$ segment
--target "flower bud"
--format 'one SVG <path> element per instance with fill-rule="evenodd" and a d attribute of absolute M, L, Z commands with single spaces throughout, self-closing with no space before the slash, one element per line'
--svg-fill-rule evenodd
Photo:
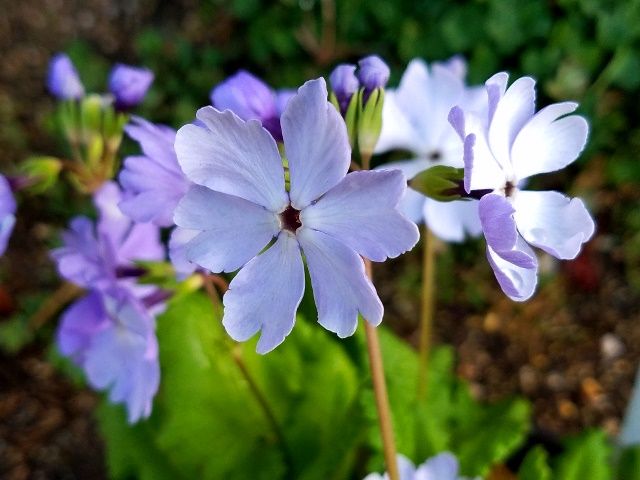
<path fill-rule="evenodd" d="M 369 93 L 377 88 L 384 88 L 389 80 L 390 70 L 384 61 L 378 55 L 372 55 L 361 59 L 358 63 L 357 77 L 361 85 L 365 89 L 365 93 Z"/>
<path fill-rule="evenodd" d="M 36 156 L 26 159 L 20 166 L 21 172 L 25 178 L 26 188 L 33 193 L 42 193 L 50 189 L 57 181 L 62 168 L 62 161 L 56 157 L 46 156 Z"/>
<path fill-rule="evenodd" d="M 115 98 L 115 106 L 117 110 L 128 110 L 136 106 L 142 102 L 146 94 L 154 79 L 154 75 L 151 70 L 144 68 L 134 67 L 122 64 L 117 64 L 112 70 L 109 77 L 108 88 Z"/>
<path fill-rule="evenodd" d="M 59 53 L 52 58 L 49 65 L 47 80 L 47 87 L 52 94 L 57 98 L 61 100 L 67 100 L 78 99 L 84 96 L 85 92 L 77 71 L 69 57 L 63 53 Z"/>
<path fill-rule="evenodd" d="M 436 165 L 421 172 L 408 181 L 409 186 L 413 189 L 432 199 L 443 202 L 458 200 L 463 199 L 465 191 L 463 187 L 464 169 L 440 165 Z"/>
<path fill-rule="evenodd" d="M 355 65 L 345 64 L 341 64 L 336 67 L 331 74 L 329 79 L 332 90 L 336 97 L 340 112 L 344 116 L 352 98 L 358 91 L 360 84 L 355 73 L 356 69 Z"/>

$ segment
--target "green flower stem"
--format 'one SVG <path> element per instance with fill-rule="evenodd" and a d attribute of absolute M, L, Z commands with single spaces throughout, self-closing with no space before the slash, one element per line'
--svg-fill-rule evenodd
<path fill-rule="evenodd" d="M 423 400 L 426 396 L 427 390 L 427 375 L 430 352 L 433 323 L 434 301 L 435 261 L 435 238 L 433 234 L 425 224 L 423 235 L 424 243 L 423 247 L 422 280 L 421 311 L 420 323 L 419 354 L 418 389 L 417 394 L 419 400 Z"/>

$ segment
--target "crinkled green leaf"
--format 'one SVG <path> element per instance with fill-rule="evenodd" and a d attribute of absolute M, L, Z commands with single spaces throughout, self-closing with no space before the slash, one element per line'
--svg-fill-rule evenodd
<path fill-rule="evenodd" d="M 611 453 L 611 446 L 604 432 L 599 430 L 593 430 L 572 439 L 567 442 L 567 450 L 560 458 L 558 462 L 557 474 L 555 478 L 559 480 L 613 480 L 613 474 L 610 462 Z"/>
<path fill-rule="evenodd" d="M 518 475 L 518 480 L 552 480 L 552 473 L 547 461 L 548 456 L 545 450 L 540 446 L 536 446 L 532 450 L 528 452 L 519 470 Z"/>

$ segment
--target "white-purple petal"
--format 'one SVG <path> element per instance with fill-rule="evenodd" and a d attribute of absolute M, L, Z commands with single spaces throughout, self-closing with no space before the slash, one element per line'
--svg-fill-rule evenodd
<path fill-rule="evenodd" d="M 351 160 L 351 152 L 345 123 L 339 113 L 327 100 L 327 89 L 323 78 L 306 82 L 289 102 L 281 118 L 286 155 L 288 160 L 291 180 L 290 195 L 291 203 L 294 208 L 301 210 L 336 185 L 347 173 Z"/>
<path fill-rule="evenodd" d="M 518 230 L 524 239 L 529 243 L 560 259 L 572 259 L 577 256 L 583 243 L 589 240 L 594 233 L 595 225 L 583 202 L 578 198 L 570 198 L 558 192 L 552 191 L 519 191 L 514 200 L 515 212 L 514 217 Z"/>
<path fill-rule="evenodd" d="M 294 236 L 286 232 L 282 232 L 275 243 L 267 250 L 247 263 L 233 279 L 223 299 L 224 307 L 223 325 L 230 336 L 237 341 L 245 341 L 261 330 L 261 335 L 257 345 L 257 352 L 263 354 L 272 350 L 280 344 L 291 331 L 295 322 L 296 311 L 304 293 L 304 269 L 299 246 Z"/>
<path fill-rule="evenodd" d="M 431 458 L 417 468 L 415 473 L 414 480 L 458 480 L 459 468 L 458 461 L 454 455 L 448 452 L 444 452 Z"/>
<path fill-rule="evenodd" d="M 506 91 L 498 103 L 489 125 L 488 134 L 488 142 L 494 157 L 499 163 L 508 176 L 513 173 L 510 156 L 511 148 L 517 135 L 525 124 L 532 118 L 535 110 L 535 81 L 529 77 L 520 77 Z"/>
<path fill-rule="evenodd" d="M 17 208 L 10 184 L 3 175 L 0 175 L 0 255 L 3 255 L 6 249 L 8 241 L 16 221 L 15 214 Z"/>
<path fill-rule="evenodd" d="M 537 263 L 533 250 L 519 237 L 514 250 L 521 252 L 521 257 L 527 257 L 536 262 L 535 266 L 528 268 L 522 267 L 508 261 L 494 251 L 487 244 L 487 257 L 499 284 L 505 294 L 515 301 L 524 301 L 530 298 L 534 293 L 537 282 Z"/>
<path fill-rule="evenodd" d="M 349 173 L 342 181 L 330 190 L 318 201 L 302 210 L 300 216 L 303 226 L 326 233 L 361 255 L 374 261 L 383 261 L 389 257 L 393 258 L 413 248 L 419 239 L 419 235 L 416 225 L 401 214 L 397 207 L 406 189 L 406 179 L 403 173 L 397 170 L 362 171 Z"/>
<path fill-rule="evenodd" d="M 214 191 L 194 184 L 180 202 L 175 213 L 175 221 L 178 226 L 187 229 L 200 231 L 198 235 L 186 244 L 185 249 L 186 259 L 213 272 L 231 272 L 236 270 L 258 254 L 280 230 L 279 220 L 277 215 L 261 206 L 241 198 Z"/>
<path fill-rule="evenodd" d="M 175 270 L 176 274 L 179 279 L 183 279 L 194 273 L 198 266 L 194 263 L 188 260 L 186 256 L 186 245 L 201 232 L 198 230 L 193 230 L 177 227 L 172 230 L 168 245 L 168 250 L 169 258 Z"/>
<path fill-rule="evenodd" d="M 318 322 L 324 327 L 342 338 L 352 335 L 356 330 L 359 312 L 371 325 L 377 325 L 382 321 L 383 307 L 373 285 L 365 273 L 363 260 L 357 253 L 329 235 L 322 232 L 302 227 L 296 234 L 305 255 L 311 279 L 314 297 L 318 312 Z"/>
<path fill-rule="evenodd" d="M 429 198 L 425 198 L 423 216 L 431 231 L 439 238 L 448 242 L 461 242 L 465 240 L 467 236 L 478 236 L 482 231 L 482 226 L 479 215 L 478 208 L 479 202 L 474 200 L 470 201 L 463 201 L 441 202 Z"/>
<path fill-rule="evenodd" d="M 510 201 L 506 198 L 500 195 L 491 193 L 483 196 L 479 202 L 479 216 L 482 227 L 487 243 L 494 251 L 499 252 L 512 250 L 517 240 L 518 235 L 515 221 L 513 217 L 515 210 Z"/>
<path fill-rule="evenodd" d="M 282 211 L 289 202 L 284 186 L 284 169 L 276 143 L 271 135 L 255 120 L 244 121 L 230 111 L 220 112 L 212 107 L 204 107 L 197 112 L 197 116 L 207 128 L 194 125 L 183 126 L 177 133 L 175 147 L 179 163 L 183 171 L 191 181 L 217 191 L 240 197 L 265 207 L 274 212 Z"/>
<path fill-rule="evenodd" d="M 520 180 L 541 173 L 551 172 L 563 168 L 574 161 L 582 151 L 586 143 L 589 129 L 587 122 L 583 117 L 575 115 L 565 116 L 577 109 L 577 104 L 572 102 L 564 102 L 550 105 L 536 113 L 522 128 L 515 139 L 511 152 L 511 156 L 515 175 Z"/>

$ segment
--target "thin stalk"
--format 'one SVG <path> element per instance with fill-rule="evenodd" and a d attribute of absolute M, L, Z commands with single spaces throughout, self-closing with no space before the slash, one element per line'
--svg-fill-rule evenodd
<path fill-rule="evenodd" d="M 293 471 L 293 458 L 288 448 L 285 436 L 276 416 L 263 393 L 246 365 L 242 355 L 241 346 L 235 342 L 231 342 L 229 351 L 234 362 L 248 386 L 264 415 L 268 423 L 275 435 L 279 444 L 285 464 L 289 472 Z M 228 289 L 228 285 L 224 279 L 217 275 L 203 274 L 203 285 L 207 294 L 211 301 L 215 311 L 222 307 L 220 297 L 215 287 L 218 286 L 223 294 Z"/>
<path fill-rule="evenodd" d="M 253 378 L 244 361 L 240 345 L 236 344 L 231 350 L 233 359 L 249 387 L 254 397 L 260 406 L 264 414 L 267 421 L 270 425 L 278 440 L 283 455 L 283 459 L 290 472 L 293 467 L 293 458 L 288 448 L 285 436 L 274 413 L 269 404 L 266 398 Z"/>
<path fill-rule="evenodd" d="M 390 406 L 386 386 L 381 351 L 377 329 L 365 321 L 365 327 L 367 342 L 367 346 L 374 392 L 378 414 L 387 473 L 390 480 L 400 480 L 396 456 L 396 449 L 392 423 Z M 365 269 L 368 277 L 372 280 L 372 269 L 370 260 L 365 260 Z"/>
<path fill-rule="evenodd" d="M 84 290 L 69 282 L 64 282 L 47 300 L 33 315 L 28 321 L 28 327 L 33 331 L 37 330 L 47 323 L 52 318 L 67 304 L 79 296 Z"/>
<path fill-rule="evenodd" d="M 423 236 L 424 242 L 423 248 L 421 309 L 420 326 L 419 349 L 418 396 L 419 401 L 426 397 L 427 389 L 427 376 L 431 346 L 433 324 L 434 302 L 435 262 L 435 238 L 433 234 L 425 224 Z"/>

